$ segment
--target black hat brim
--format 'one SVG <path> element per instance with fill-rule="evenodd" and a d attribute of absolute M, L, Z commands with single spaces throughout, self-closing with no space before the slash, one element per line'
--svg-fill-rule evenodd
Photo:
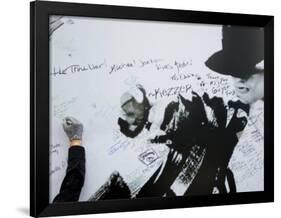
<path fill-rule="evenodd" d="M 245 53 L 243 54 L 235 54 L 235 52 L 230 53 L 230 52 L 225 50 L 221 50 L 217 52 L 216 52 L 211 56 L 209 58 L 205 63 L 206 66 L 213 71 L 223 75 L 228 75 L 239 78 L 246 78 L 257 72 L 256 71 L 254 62 L 249 60 L 249 54 L 248 57 Z"/>
<path fill-rule="evenodd" d="M 229 59 L 229 55 L 225 50 L 221 50 L 215 53 L 211 56 L 209 58 L 205 63 L 206 66 L 213 71 L 214 71 L 220 74 L 226 75 L 230 75 L 234 77 L 240 77 L 242 76 L 242 72 L 238 72 L 238 70 L 235 70 L 235 68 L 234 63 L 231 63 Z"/>

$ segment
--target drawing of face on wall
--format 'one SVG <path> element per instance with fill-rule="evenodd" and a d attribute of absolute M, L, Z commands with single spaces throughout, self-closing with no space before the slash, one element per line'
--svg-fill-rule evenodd
<path fill-rule="evenodd" d="M 145 90 L 140 86 L 138 85 L 123 94 L 120 99 L 122 113 L 122 117 L 124 118 L 118 118 L 118 123 L 120 127 L 121 132 L 125 135 L 132 138 L 138 135 L 142 130 L 145 126 L 145 125 L 148 121 L 149 108 L 149 104 L 148 99 L 147 99 Z"/>
<path fill-rule="evenodd" d="M 251 104 L 263 98 L 264 96 L 264 33 L 263 28 L 254 28 L 234 26 L 223 26 L 222 31 L 222 50 L 215 53 L 205 62 L 206 66 L 217 73 L 231 76 L 236 94 L 236 95 L 244 104 Z"/>

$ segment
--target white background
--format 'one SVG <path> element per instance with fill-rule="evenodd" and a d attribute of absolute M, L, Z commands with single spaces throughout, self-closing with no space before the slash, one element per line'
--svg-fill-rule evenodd
<path fill-rule="evenodd" d="M 0 21 L 1 35 L 0 33 L 1 77 L 0 89 L 1 97 L 0 117 L 1 141 L 1 150 L 0 165 L 1 169 L 0 188 L 0 213 L 1 217 L 19 217 L 28 216 L 29 212 L 29 118 L 29 17 L 29 2 L 21 0 L 3 1 L 1 5 Z M 96 0 L 94 1 L 84 0 L 80 2 L 90 3 L 124 5 L 133 6 L 167 8 L 212 11 L 275 15 L 275 21 L 275 95 L 275 127 L 276 131 L 275 144 L 275 203 L 214 207 L 153 211 L 107 214 L 95 215 L 95 217 L 133 217 L 154 216 L 169 217 L 173 216 L 182 217 L 240 217 L 277 217 L 281 207 L 281 191 L 280 182 L 281 176 L 279 168 L 281 162 L 279 158 L 280 148 L 279 144 L 281 139 L 280 134 L 278 135 L 279 121 L 281 121 L 281 117 L 278 113 L 281 99 L 276 97 L 281 90 L 279 82 L 281 82 L 280 73 L 281 68 L 280 61 L 280 44 L 281 30 L 280 24 L 281 20 L 281 14 L 279 5 L 277 0 L 249 1 L 244 0 L 226 1 L 215 0 L 209 1 L 198 0 L 194 1 L 166 0 L 136 0 L 132 1 L 126 0 L 117 0 L 113 1 L 105 0 Z"/>

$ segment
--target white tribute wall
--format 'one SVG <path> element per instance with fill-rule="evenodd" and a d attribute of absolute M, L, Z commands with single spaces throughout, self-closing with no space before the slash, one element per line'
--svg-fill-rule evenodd
<path fill-rule="evenodd" d="M 67 167 L 68 139 L 62 128 L 62 119 L 66 116 L 73 116 L 82 122 L 84 126 L 83 143 L 86 153 L 86 172 L 85 183 L 80 196 L 80 201 L 86 201 L 106 180 L 114 170 L 118 170 L 133 192 L 137 190 L 152 174 L 165 158 L 168 148 L 164 145 L 150 145 L 146 141 L 160 132 L 159 127 L 165 106 L 180 94 L 187 98 L 191 97 L 191 90 L 195 91 L 200 95 L 205 91 L 211 96 L 220 96 L 227 100 L 236 99 L 231 83 L 230 77 L 220 75 L 208 69 L 204 63 L 213 53 L 221 49 L 221 26 L 216 25 L 189 24 L 166 22 L 139 21 L 110 19 L 66 17 L 52 16 L 50 20 L 50 110 L 51 115 L 50 126 L 50 203 L 58 192 Z M 229 165 L 234 173 L 238 192 L 263 190 L 263 102 L 257 102 L 251 112 L 251 118 L 235 150 Z M 133 139 L 128 138 L 120 133 L 117 120 L 121 113 L 120 104 L 120 95 L 140 83 L 146 91 L 151 104 L 157 108 L 152 114 L 154 122 L 152 129 Z M 150 164 L 145 163 L 138 158 L 140 153 L 152 150 L 157 154 L 154 162 Z M 175 192 L 179 195 L 183 193 L 185 188 L 175 183 L 173 187 Z"/>

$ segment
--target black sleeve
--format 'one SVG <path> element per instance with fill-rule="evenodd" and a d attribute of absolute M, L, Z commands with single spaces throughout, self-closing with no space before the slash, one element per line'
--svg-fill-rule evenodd
<path fill-rule="evenodd" d="M 53 202 L 65 202 L 78 201 L 79 199 L 80 193 L 84 183 L 85 175 L 85 151 L 83 147 L 81 146 L 74 146 L 69 148 L 68 161 L 68 166 L 66 171 L 66 175 L 62 183 L 59 194 L 54 198 Z"/>

